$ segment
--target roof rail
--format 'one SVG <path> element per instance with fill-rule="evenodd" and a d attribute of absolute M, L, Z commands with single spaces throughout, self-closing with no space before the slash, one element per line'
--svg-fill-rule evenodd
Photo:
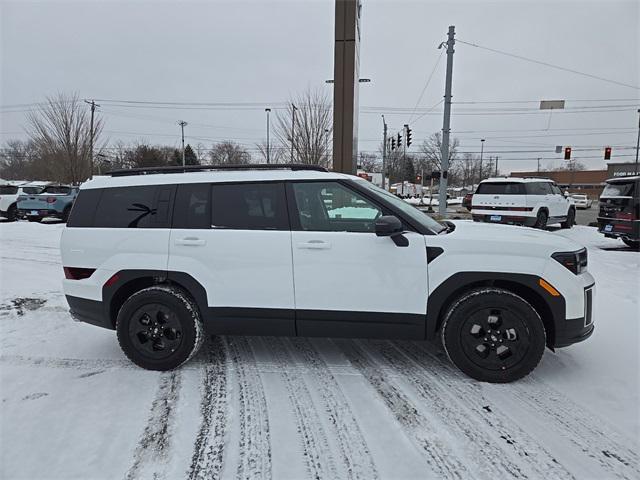
<path fill-rule="evenodd" d="M 296 171 L 300 170 L 328 172 L 326 168 L 316 165 L 302 164 L 294 164 L 252 164 L 230 165 L 199 165 L 177 166 L 167 166 L 121 169 L 111 171 L 106 173 L 112 177 L 121 176 L 180 173 L 225 170 L 289 170 Z"/>

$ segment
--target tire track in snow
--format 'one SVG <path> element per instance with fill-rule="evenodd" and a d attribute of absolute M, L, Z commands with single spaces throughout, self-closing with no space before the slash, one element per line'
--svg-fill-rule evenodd
<path fill-rule="evenodd" d="M 161 479 L 167 477 L 165 472 L 171 441 L 171 432 L 174 420 L 174 410 L 178 400 L 181 383 L 181 375 L 179 370 L 161 373 L 158 387 L 151 408 L 147 424 L 133 454 L 133 463 L 124 477 L 128 480 L 140 478 L 148 478 Z M 148 475 L 146 470 L 151 470 L 153 475 Z"/>
<path fill-rule="evenodd" d="M 317 382 L 323 402 L 324 410 L 329 416 L 330 424 L 333 428 L 333 433 L 337 439 L 340 446 L 340 455 L 349 479 L 362 479 L 373 480 L 379 477 L 373 458 L 358 424 L 351 407 L 340 386 L 333 375 L 329 370 L 326 363 L 307 339 L 293 337 L 290 341 L 293 350 L 299 354 L 310 368 Z"/>
<path fill-rule="evenodd" d="M 187 473 L 189 480 L 214 480 L 220 478 L 223 465 L 224 444 L 226 431 L 227 401 L 227 366 L 225 360 L 225 349 L 220 337 L 215 337 L 205 345 L 206 351 L 202 371 L 201 398 L 200 402 L 201 422 L 194 443 L 194 450 L 190 468 Z"/>
<path fill-rule="evenodd" d="M 638 454 L 628 447 L 616 432 L 604 426 L 604 422 L 556 390 L 550 387 L 533 374 L 515 383 L 504 385 L 495 385 L 496 389 L 509 389 L 508 393 L 517 399 L 519 404 L 526 406 L 527 410 L 538 418 L 545 418 L 545 424 L 554 429 L 586 455 L 596 461 L 609 476 L 631 480 L 640 478 L 640 460 Z M 459 379 L 464 378 L 460 372 L 445 359 L 437 356 L 422 346 L 406 343 L 401 346 L 413 345 L 414 351 L 429 359 L 428 361 L 436 360 L 451 375 Z"/>
<path fill-rule="evenodd" d="M 309 391 L 303 378 L 298 375 L 293 375 L 285 369 L 281 373 L 286 385 L 288 396 L 295 418 L 298 432 L 302 441 L 303 454 L 309 476 L 315 480 L 340 478 L 330 449 L 328 440 Z M 272 337 L 265 337 L 264 340 L 267 344 L 269 350 L 281 365 L 285 366 L 295 363 L 288 351 L 282 338 Z"/>
<path fill-rule="evenodd" d="M 485 399 L 479 384 L 466 379 L 454 378 L 444 378 L 437 370 L 425 368 L 425 363 L 416 346 L 409 343 L 398 346 L 397 342 L 383 341 L 371 341 L 367 343 L 375 348 L 396 371 L 405 375 L 407 382 L 414 386 L 419 394 L 442 420 L 447 425 L 466 438 L 471 460 L 478 459 L 481 469 L 491 477 L 497 472 L 501 478 L 528 478 L 530 474 L 535 478 L 557 478 L 570 479 L 574 476 L 539 444 L 514 423 L 505 424 L 500 411 L 482 408 L 490 403 Z M 490 437 L 491 433 L 503 441 L 502 446 Z M 514 454 L 518 461 L 517 465 L 511 461 L 510 454 Z M 469 410 L 467 415 L 460 406 Z"/>
<path fill-rule="evenodd" d="M 237 478 L 250 480 L 257 479 L 271 479 L 272 475 L 270 430 L 266 400 L 262 382 L 255 366 L 255 359 L 250 345 L 246 337 L 224 337 L 227 356 L 231 359 L 236 375 L 238 384 L 240 429 L 239 436 L 239 461 L 237 469 Z"/>
<path fill-rule="evenodd" d="M 370 361 L 364 353 L 357 347 L 353 341 L 341 340 L 335 342 L 353 366 L 366 378 L 400 424 L 416 445 L 437 477 L 447 479 L 464 479 L 475 478 L 474 472 L 469 471 L 451 448 L 442 439 L 439 433 L 433 429 L 429 420 L 419 413 L 417 409 L 407 396 L 394 386 L 381 371 L 378 365 Z"/>

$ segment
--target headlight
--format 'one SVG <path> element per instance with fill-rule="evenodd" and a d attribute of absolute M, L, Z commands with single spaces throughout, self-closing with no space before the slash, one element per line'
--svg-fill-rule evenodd
<path fill-rule="evenodd" d="M 587 270 L 588 257 L 586 248 L 573 252 L 559 252 L 552 254 L 552 258 L 560 263 L 572 272 L 577 275 Z"/>

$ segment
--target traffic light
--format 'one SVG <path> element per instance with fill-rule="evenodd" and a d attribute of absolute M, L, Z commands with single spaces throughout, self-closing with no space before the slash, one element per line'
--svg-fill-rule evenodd
<path fill-rule="evenodd" d="M 411 146 L 412 140 L 411 134 L 412 132 L 408 125 L 406 127 L 406 146 L 409 147 Z"/>
<path fill-rule="evenodd" d="M 564 152 L 564 159 L 566 160 L 570 160 L 571 156 L 571 147 L 565 147 Z"/>
<path fill-rule="evenodd" d="M 392 151 L 395 150 L 396 143 L 395 142 L 395 138 L 391 138 L 391 149 Z"/>
<path fill-rule="evenodd" d="M 610 160 L 611 158 L 611 154 L 612 150 L 611 147 L 605 147 L 604 154 L 604 160 Z"/>
<path fill-rule="evenodd" d="M 397 143 L 399 149 L 402 144 L 402 136 L 399 132 L 397 135 Z"/>

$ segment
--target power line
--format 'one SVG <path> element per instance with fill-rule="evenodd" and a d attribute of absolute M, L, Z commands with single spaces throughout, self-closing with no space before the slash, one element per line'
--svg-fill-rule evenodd
<path fill-rule="evenodd" d="M 411 121 L 419 104 L 422 99 L 424 94 L 430 83 L 438 67 L 444 51 L 442 48 L 438 57 L 435 63 L 431 72 L 428 77 L 426 82 L 423 88 L 415 105 L 412 113 L 407 123 L 411 123 Z"/>
<path fill-rule="evenodd" d="M 457 42 L 503 55 L 541 65 L 579 75 L 626 87 L 640 90 L 639 86 L 628 84 L 587 73 L 571 69 L 546 62 L 533 59 L 519 55 L 491 48 L 479 45 L 471 42 L 467 42 L 463 40 L 456 39 Z"/>

